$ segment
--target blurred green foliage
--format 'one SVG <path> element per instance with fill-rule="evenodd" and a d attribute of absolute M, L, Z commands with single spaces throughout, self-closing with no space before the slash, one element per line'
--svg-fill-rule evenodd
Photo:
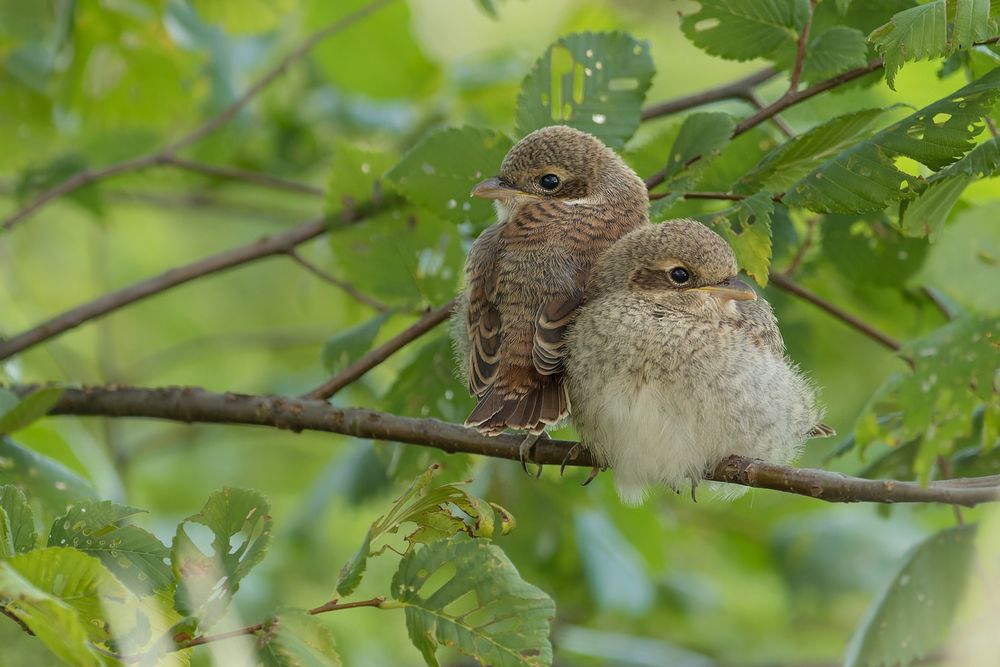
<path fill-rule="evenodd" d="M 422 308 L 447 302 L 459 287 L 465 250 L 494 214 L 487 203 L 467 198 L 472 184 L 493 173 L 513 140 L 540 125 L 565 121 L 600 135 L 644 177 L 663 172 L 653 219 L 687 216 L 713 224 L 733 243 L 743 268 L 765 285 L 768 273 L 794 267 L 796 281 L 900 341 L 914 366 L 804 301 L 768 286 L 791 357 L 816 380 L 842 442 L 812 441 L 800 463 L 878 477 L 995 474 L 1000 432 L 996 318 L 1000 311 L 1000 191 L 996 127 L 1000 50 L 972 43 L 997 36 L 997 4 L 978 0 L 700 0 L 391 0 L 310 50 L 222 127 L 184 150 L 190 160 L 281 177 L 323 190 L 321 197 L 164 165 L 79 188 L 0 235 L 0 332 L 11 336 L 79 303 L 201 257 L 379 197 L 394 198 L 387 210 L 297 249 L 306 261 L 386 306 L 376 310 L 285 257 L 274 257 L 157 295 L 24 352 L 0 364 L 0 381 L 190 385 L 254 393 L 300 394 L 413 322 Z M 119 649 L 144 651 L 169 630 L 187 636 L 263 622 L 251 641 L 213 644 L 169 658 L 180 664 L 326 664 L 371 665 L 464 664 L 454 645 L 495 664 L 507 664 L 463 625 L 462 599 L 425 569 L 466 562 L 452 581 L 464 592 L 502 584 L 505 597 L 491 613 L 523 616 L 527 630 L 498 625 L 495 636 L 537 664 L 579 665 L 838 665 L 846 653 L 851 665 L 887 664 L 930 651 L 942 663 L 975 628 L 967 618 L 997 612 L 986 600 L 960 600 L 974 545 L 988 561 L 996 532 L 956 528 L 951 508 L 840 506 L 760 490 L 729 504 L 703 493 L 697 502 L 664 491 L 642 508 L 622 508 L 605 473 L 584 489 L 578 472 L 527 479 L 516 464 L 337 436 L 225 427 L 64 417 L 35 421 L 59 396 L 47 389 L 23 400 L 0 390 L 0 486 L 0 561 L 0 600 L 11 600 L 52 652 L 8 619 L 0 619 L 0 664 L 96 664 L 108 629 L 88 621 L 99 616 L 128 628 Z M 364 0 L 38 0 L 0 0 L 0 213 L 9 215 L 65 179 L 167 146 L 221 111 L 311 34 L 370 5 Z M 333 402 L 460 422 L 471 408 L 442 326 L 337 394 Z M 640 120 L 643 106 L 729 82 L 770 63 L 784 72 L 756 90 L 766 104 L 784 95 L 804 25 L 811 25 L 800 72 L 807 86 L 883 57 L 888 67 L 783 110 L 793 140 L 769 122 L 732 136 L 755 105 L 738 97 L 678 115 Z M 362 609 L 312 616 L 301 611 L 325 602 L 336 587 L 354 598 L 394 597 L 407 622 L 388 623 L 382 611 Z M 397 522 L 375 529 L 395 511 L 427 538 L 403 540 Z M 86 548 L 87 532 L 121 542 L 114 555 Z M 738 193 L 741 202 L 684 199 L 684 191 Z M 946 602 L 921 615 L 927 593 Z M 118 602 L 102 616 L 93 609 L 105 597 Z M 969 525 L 990 512 L 965 511 Z M 170 590 L 191 571 L 177 599 Z"/>

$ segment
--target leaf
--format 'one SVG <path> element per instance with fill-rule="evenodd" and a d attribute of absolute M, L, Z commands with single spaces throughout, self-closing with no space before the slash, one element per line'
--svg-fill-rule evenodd
<path fill-rule="evenodd" d="M 760 192 L 739 202 L 734 206 L 712 214 L 699 216 L 708 226 L 726 239 L 733 248 L 738 264 L 762 286 L 767 285 L 771 254 L 771 218 L 774 211 L 774 205 L 770 195 L 765 192 Z M 734 228 L 733 219 L 739 226 Z"/>
<path fill-rule="evenodd" d="M 823 255 L 843 279 L 858 287 L 885 286 L 901 286 L 921 268 L 928 253 L 930 244 L 927 239 L 908 238 L 892 227 L 884 214 L 880 212 L 862 217 L 834 214 L 825 215 L 821 223 Z"/>
<path fill-rule="evenodd" d="M 498 14 L 495 0 L 477 0 L 477 3 L 487 15 L 494 19 L 498 18 Z"/>
<path fill-rule="evenodd" d="M 978 145 L 962 158 L 929 177 L 928 181 L 932 183 L 953 177 L 963 175 L 977 177 L 987 177 L 994 176 L 1000 168 L 1000 137 L 994 137 Z"/>
<path fill-rule="evenodd" d="M 517 103 L 516 126 L 521 136 L 548 125 L 565 124 L 594 135 L 613 148 L 620 148 L 635 132 L 641 119 L 641 107 L 655 71 L 655 66 L 649 52 L 649 44 L 623 32 L 573 33 L 552 44 L 535 64 L 523 82 Z"/>
<path fill-rule="evenodd" d="M 415 146 L 388 172 L 387 176 L 407 199 L 454 223 L 470 222 L 477 225 L 492 221 L 495 215 L 491 202 L 471 197 L 470 192 L 483 179 L 498 173 L 502 160 L 513 144 L 507 136 L 492 130 L 470 127 L 442 129 L 430 133 Z"/>
<path fill-rule="evenodd" d="M 0 438 L 0 484 L 12 484 L 44 509 L 48 516 L 65 512 L 69 505 L 79 500 L 96 499 L 96 493 L 89 483 L 58 462 L 18 445 L 8 438 Z"/>
<path fill-rule="evenodd" d="M 394 161 L 394 156 L 387 153 L 361 148 L 340 139 L 334 141 L 332 162 L 328 179 L 327 198 L 327 209 L 332 213 L 348 210 L 375 196 L 378 181 L 383 178 Z"/>
<path fill-rule="evenodd" d="M 699 0 L 700 7 L 699 12 L 682 16 L 681 28 L 689 40 L 709 54 L 732 60 L 748 60 L 760 57 L 776 60 L 786 60 L 790 62 L 800 33 L 810 12 L 809 0 Z"/>
<path fill-rule="evenodd" d="M 282 19 L 290 12 L 297 10 L 297 0 L 191 0 L 192 4 L 202 18 L 207 22 L 220 25 L 229 33 L 252 33 L 272 30 L 278 27 Z"/>
<path fill-rule="evenodd" d="M 811 171 L 861 139 L 869 137 L 875 121 L 885 113 L 885 109 L 866 109 L 836 117 L 782 144 L 771 152 L 751 171 L 741 178 L 737 186 L 737 191 L 751 193 L 761 189 L 777 192 L 784 191 Z"/>
<path fill-rule="evenodd" d="M 903 347 L 902 354 L 913 360 L 913 372 L 891 377 L 872 397 L 857 423 L 855 433 L 859 446 L 863 448 L 878 440 L 896 446 L 918 439 L 922 441 L 914 465 L 914 470 L 926 479 L 937 456 L 950 454 L 956 440 L 972 433 L 974 415 L 981 405 L 988 412 L 999 408 L 993 379 L 1000 368 L 1000 348 L 997 338 L 1000 327 L 1000 317 L 978 319 L 964 316 Z"/>
<path fill-rule="evenodd" d="M 872 606 L 856 630 L 848 647 L 845 667 L 872 667 L 908 664 L 938 648 L 948 633 L 968 578 L 976 531 L 976 525 L 965 525 L 946 530 L 931 537 L 911 550 L 898 573 Z"/>
<path fill-rule="evenodd" d="M 226 487 L 211 494 L 200 512 L 186 518 L 177 528 L 170 553 L 174 577 L 179 581 L 174 606 L 182 615 L 198 617 L 200 629 L 205 629 L 215 623 L 225 611 L 232 597 L 238 590 L 240 582 L 264 557 L 271 540 L 271 520 L 268 503 L 262 495 L 251 490 Z M 212 531 L 211 554 L 204 553 L 190 537 L 186 525 L 193 523 L 208 527 Z"/>
<path fill-rule="evenodd" d="M 865 35 L 859 30 L 844 26 L 835 26 L 817 35 L 810 41 L 802 67 L 802 78 L 807 81 L 814 82 L 830 78 L 851 69 L 865 66 L 867 62 L 867 45 Z"/>
<path fill-rule="evenodd" d="M 6 517 L 12 551 L 16 553 L 22 553 L 34 549 L 37 543 L 37 536 L 32 511 L 23 493 L 14 486 L 9 484 L 0 486 L 0 509 L 4 510 Z"/>
<path fill-rule="evenodd" d="M 686 117 L 669 153 L 669 160 L 664 169 L 665 185 L 670 190 L 684 190 L 693 185 L 700 173 L 721 151 L 730 141 L 735 122 L 731 116 L 725 113 L 707 112 L 697 112 Z"/>
<path fill-rule="evenodd" d="M 85 626 L 73 609 L 56 597 L 35 586 L 20 574 L 11 560 L 0 561 L 0 599 L 6 612 L 14 616 L 23 623 L 57 656 L 65 663 L 77 667 L 99 667 L 103 664 L 91 647 Z"/>
<path fill-rule="evenodd" d="M 902 203 L 900 217 L 900 229 L 908 237 L 926 237 L 933 241 L 938 237 L 953 208 L 966 188 L 973 180 L 972 176 L 961 174 L 945 179 L 939 180 L 931 184 L 911 201 Z"/>
<path fill-rule="evenodd" d="M 380 554 L 385 548 L 373 549 L 373 545 L 380 537 L 397 533 L 403 524 L 412 523 L 417 527 L 406 536 L 408 553 L 417 544 L 423 544 L 447 538 L 462 531 L 474 537 L 492 537 L 495 528 L 494 509 L 501 516 L 501 532 L 505 534 L 513 528 L 514 518 L 503 508 L 486 502 L 468 492 L 462 483 L 451 483 L 432 487 L 431 482 L 441 466 L 433 465 L 416 478 L 385 515 L 379 517 L 371 526 L 360 548 L 342 569 L 338 580 L 337 591 L 340 596 L 349 595 L 359 585 L 369 558 Z"/>
<path fill-rule="evenodd" d="M 886 81 L 893 90 L 895 75 L 905 61 L 912 61 L 949 55 L 957 50 L 970 48 L 975 41 L 980 41 L 996 34 L 997 24 L 995 19 L 990 18 L 990 0 L 933 0 L 899 12 L 887 23 L 874 30 L 868 38 L 875 46 L 885 62 Z"/>
<path fill-rule="evenodd" d="M 641 616 L 647 613 L 654 603 L 655 586 L 650 579 L 641 557 L 625 536 L 621 534 L 609 516 L 600 510 L 577 510 L 574 514 L 576 541 L 587 585 L 592 596 L 600 610 L 628 616 Z"/>
<path fill-rule="evenodd" d="M 0 436 L 8 435 L 26 427 L 38 419 L 44 416 L 55 406 L 64 391 L 60 388 L 49 387 L 40 389 L 20 398 L 14 406 L 9 406 L 0 413 Z M 0 389 L 4 394 L 10 394 L 6 389 Z"/>
<path fill-rule="evenodd" d="M 258 655 L 265 667 L 340 667 L 342 663 L 336 648 L 336 642 L 332 632 L 321 620 L 302 609 L 280 609 L 276 615 L 265 622 L 260 630 L 254 633 L 258 640 Z"/>
<path fill-rule="evenodd" d="M 462 422 L 473 407 L 467 388 L 459 379 L 451 342 L 446 332 L 442 331 L 430 337 L 403 369 L 399 371 L 394 382 L 380 399 L 385 409 L 393 413 L 442 419 L 451 422 Z"/>
<path fill-rule="evenodd" d="M 48 546 L 62 546 L 71 547 L 99 558 L 109 570 L 139 595 L 147 595 L 154 591 L 168 589 L 174 582 L 174 576 L 168 563 L 170 552 L 153 534 L 139 527 L 126 523 L 129 518 L 144 511 L 136 508 L 118 505 L 110 501 L 86 501 L 74 505 L 67 513 L 54 521 L 48 537 Z"/>
<path fill-rule="evenodd" d="M 543 591 L 521 579 L 515 567 L 499 548 L 488 541 L 457 535 L 447 540 L 435 542 L 413 551 L 402 560 L 391 586 L 393 598 L 404 606 L 408 632 L 411 640 L 431 667 L 437 667 L 436 650 L 440 644 L 452 646 L 482 663 L 493 667 L 544 666 L 552 664 L 552 651 L 549 639 L 550 624 L 556 614 L 553 602 Z"/>
<path fill-rule="evenodd" d="M 324 367 L 328 373 L 333 374 L 338 373 L 360 357 L 370 349 L 382 326 L 389 319 L 390 313 L 383 313 L 363 323 L 336 334 L 327 340 L 324 344 L 322 352 L 322 359 Z"/>
<path fill-rule="evenodd" d="M 981 118 L 989 113 L 1000 92 L 1000 67 L 948 96 L 929 105 L 824 162 L 790 187 L 783 198 L 786 205 L 803 207 L 819 212 L 860 213 L 884 208 L 890 202 L 912 197 L 918 188 L 919 180 L 899 170 L 893 163 L 894 158 L 900 156 L 911 158 L 934 170 L 940 169 L 956 161 L 972 148 L 974 137 L 982 131 Z"/>

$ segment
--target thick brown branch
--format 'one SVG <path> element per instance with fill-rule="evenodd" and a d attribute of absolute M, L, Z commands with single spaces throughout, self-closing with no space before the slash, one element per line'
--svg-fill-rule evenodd
<path fill-rule="evenodd" d="M 415 323 L 382 345 L 361 357 L 324 383 L 303 396 L 303 398 L 326 400 L 345 387 L 361 377 L 370 370 L 383 362 L 400 349 L 428 332 L 447 319 L 456 305 L 457 299 L 453 299 L 439 308 L 429 311 Z"/>
<path fill-rule="evenodd" d="M 177 387 L 151 389 L 110 386 L 67 389 L 51 412 L 56 415 L 154 418 L 189 423 L 251 424 L 295 431 L 311 430 L 433 447 L 449 453 L 469 453 L 517 461 L 523 438 L 516 435 L 486 436 L 466 427 L 430 419 L 416 419 L 360 408 L 337 408 L 321 400 L 211 393 L 202 389 Z M 1000 499 L 1000 476 L 935 481 L 926 487 L 914 482 L 861 479 L 823 470 L 794 468 L 729 456 L 707 476 L 713 480 L 807 496 L 830 502 L 930 502 L 971 506 Z M 574 442 L 546 440 L 536 442 L 533 458 L 537 463 L 559 465 Z M 567 464 L 590 467 L 594 462 L 585 451 Z M 37 387 L 20 385 L 8 388 L 23 396 Z"/>
<path fill-rule="evenodd" d="M 169 162 L 177 152 L 204 138 L 229 122 L 259 94 L 285 72 L 290 66 L 304 57 L 319 43 L 382 8 L 394 0 L 375 0 L 369 4 L 315 32 L 264 74 L 237 99 L 219 113 L 195 129 L 163 148 L 150 154 L 133 158 L 101 169 L 78 172 L 63 182 L 43 192 L 23 208 L 9 216 L 0 226 L 0 231 L 9 231 L 32 214 L 50 202 L 89 184 L 104 180 L 123 173 L 133 172 Z"/>
<path fill-rule="evenodd" d="M 779 73 L 775 67 L 767 67 L 742 79 L 697 93 L 651 105 L 642 111 L 641 119 L 645 121 L 728 99 L 746 99 L 747 94 L 753 91 L 755 87 L 764 83 L 775 77 Z"/>
<path fill-rule="evenodd" d="M 264 173 L 208 164 L 176 157 L 167 157 L 162 160 L 161 164 L 192 172 L 223 179 L 241 181 L 268 188 L 309 195 L 315 197 L 324 197 L 325 193 L 323 189 L 306 184 L 288 180 Z"/>
<path fill-rule="evenodd" d="M 893 351 L 899 351 L 900 345 L 898 341 L 876 328 L 803 287 L 781 273 L 771 273 L 769 277 L 770 283 L 781 290 L 786 291 L 810 302 L 875 341 Z"/>

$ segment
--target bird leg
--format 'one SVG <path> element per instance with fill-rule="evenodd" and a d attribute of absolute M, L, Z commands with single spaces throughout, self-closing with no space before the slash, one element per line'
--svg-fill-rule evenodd
<path fill-rule="evenodd" d="M 547 435 L 544 432 L 536 434 L 528 433 L 519 446 L 519 459 L 525 474 L 530 474 L 525 463 L 532 460 L 532 454 L 537 441 L 541 438 L 549 439 Z M 538 468 L 534 476 L 536 479 L 540 477 L 543 468 L 542 464 L 537 464 Z"/>

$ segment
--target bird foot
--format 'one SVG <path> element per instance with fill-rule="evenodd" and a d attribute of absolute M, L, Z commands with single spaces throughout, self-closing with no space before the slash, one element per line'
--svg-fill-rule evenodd
<path fill-rule="evenodd" d="M 580 453 L 586 449 L 581 443 L 575 443 L 566 454 L 560 466 L 560 477 L 564 476 L 565 468 L 570 461 L 576 460 Z"/>
<path fill-rule="evenodd" d="M 545 432 L 538 434 L 527 434 L 519 447 L 519 459 L 525 474 L 531 475 L 527 468 L 527 461 L 532 461 L 533 451 L 537 441 L 541 438 L 549 439 Z M 537 464 L 537 469 L 534 475 L 536 479 L 540 477 L 543 469 L 542 464 Z"/>
<path fill-rule="evenodd" d="M 587 478 L 580 486 L 587 486 L 596 479 L 598 475 L 603 469 L 599 466 L 593 466 Z"/>
<path fill-rule="evenodd" d="M 697 487 L 697 480 L 693 477 L 690 478 L 691 485 L 690 490 L 691 498 L 693 502 L 697 503 L 696 491 Z"/>

